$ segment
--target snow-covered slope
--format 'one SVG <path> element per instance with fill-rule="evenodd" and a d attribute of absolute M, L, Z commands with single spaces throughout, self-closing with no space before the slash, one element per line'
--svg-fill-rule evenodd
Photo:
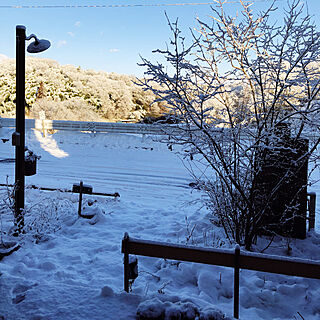
<path fill-rule="evenodd" d="M 26 177 L 26 184 L 70 189 L 73 184 L 81 180 L 90 185 L 98 192 L 120 192 L 120 199 L 84 195 L 84 212 L 95 214 L 92 220 L 77 219 L 78 194 L 26 190 L 26 222 L 31 231 L 22 237 L 22 248 L 0 262 L 0 319 L 68 319 L 135 319 L 137 313 L 144 319 L 162 315 L 169 319 L 178 319 L 179 314 L 184 319 L 195 319 L 197 314 L 200 319 L 223 319 L 222 313 L 231 318 L 233 311 L 233 271 L 227 268 L 144 257 L 139 257 L 139 276 L 133 284 L 133 290 L 129 295 L 123 291 L 123 258 L 120 251 L 122 237 L 126 231 L 133 237 L 154 240 L 203 246 L 226 247 L 230 246 L 224 238 L 222 231 L 210 223 L 206 209 L 202 206 L 200 193 L 188 187 L 191 180 L 178 157 L 164 145 L 154 141 L 152 137 L 144 137 L 136 135 L 121 135 L 101 134 L 96 136 L 86 133 L 56 133 L 43 138 L 40 133 L 32 130 L 27 132 L 27 146 L 42 157 L 38 164 L 37 176 Z M 320 319 L 320 298 L 319 281 L 242 270 L 240 280 L 240 315 L 242 319 Z M 312 231 L 306 240 L 293 240 L 289 243 L 284 239 L 276 239 L 266 252 L 285 255 L 290 245 L 292 256 L 320 260 L 320 235 Z M 0 183 L 4 183 L 8 174 L 10 183 L 14 182 L 14 164 L 9 161 L 0 163 Z M 3 143 L 0 139 L 0 159 L 14 158 L 14 149 L 9 142 Z M 1 214 L 2 230 L 7 231 L 12 222 L 12 214 Z M 10 138 L 10 130 L 1 128 L 0 138 Z M 268 244 L 268 239 L 259 239 L 257 249 L 262 248 Z M 3 199 L 6 195 L 6 188 L 1 188 L 0 193 Z M 317 185 L 313 190 L 317 192 Z"/>

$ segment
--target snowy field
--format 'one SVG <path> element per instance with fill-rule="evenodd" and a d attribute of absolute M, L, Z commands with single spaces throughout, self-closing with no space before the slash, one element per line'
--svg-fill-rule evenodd
<path fill-rule="evenodd" d="M 103 197 L 84 195 L 83 212 L 96 214 L 92 220 L 77 217 L 78 194 L 26 189 L 26 223 L 32 230 L 21 238 L 22 248 L 0 262 L 0 320 L 37 319 L 135 319 L 138 312 L 141 319 L 218 319 L 233 318 L 233 269 L 138 256 L 139 274 L 129 294 L 123 291 L 123 256 L 121 252 L 121 241 L 126 231 L 131 237 L 175 243 L 228 248 L 232 247 L 224 238 L 223 232 L 209 222 L 209 214 L 200 202 L 201 194 L 187 185 L 192 181 L 179 158 L 164 145 L 154 141 L 152 137 L 138 135 L 73 133 L 59 132 L 45 138 L 38 131 L 30 130 L 27 134 L 27 147 L 40 156 L 37 175 L 26 178 L 26 185 L 72 189 L 72 184 L 82 180 L 86 184 L 90 184 L 96 192 L 119 193 L 121 198 Z M 240 319 L 320 319 L 320 281 L 251 271 L 242 270 L 240 276 Z M 265 253 L 287 255 L 289 246 L 290 256 L 308 259 L 320 260 L 320 234 L 310 231 L 306 240 L 296 240 L 276 239 Z M 14 163 L 3 160 L 0 164 L 0 183 L 5 183 L 8 174 L 10 183 L 14 183 Z M 0 160 L 14 158 L 14 149 L 9 142 L 3 143 L 0 139 Z M 1 214 L 1 230 L 7 232 L 12 223 L 12 214 Z M 0 131 L 0 138 L 10 138 L 13 131 L 3 127 Z M 268 245 L 268 239 L 259 239 L 255 250 L 258 251 Z M 0 197 L 5 198 L 7 193 L 6 188 L 0 188 Z M 320 195 L 320 187 L 316 185 L 311 190 Z M 319 230 L 319 215 L 315 230 Z M 9 236 L 2 234 L 5 239 Z"/>

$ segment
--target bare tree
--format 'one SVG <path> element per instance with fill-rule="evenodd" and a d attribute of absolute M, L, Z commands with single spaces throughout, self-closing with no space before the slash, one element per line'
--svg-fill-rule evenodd
<path fill-rule="evenodd" d="M 166 49 L 154 51 L 166 58 L 167 64 L 155 63 L 142 58 L 141 66 L 146 67 L 145 78 L 141 83 L 145 90 L 151 90 L 158 97 L 157 101 L 165 101 L 172 113 L 182 120 L 178 130 L 171 131 L 168 143 L 184 145 L 184 156 L 191 164 L 190 169 L 198 182 L 198 186 L 208 194 L 208 205 L 212 211 L 214 221 L 223 226 L 228 238 L 250 249 L 258 234 L 265 233 L 277 234 L 280 228 L 274 228 L 274 220 L 266 218 L 269 214 L 277 216 L 277 224 L 292 228 L 296 216 L 300 214 L 301 199 L 306 197 L 306 180 L 290 193 L 290 199 L 280 209 L 274 206 L 281 192 L 290 186 L 302 172 L 307 172 L 307 163 L 317 159 L 312 156 L 319 143 L 319 127 L 317 120 L 320 104 L 316 101 L 320 88 L 320 35 L 301 1 L 295 0 L 289 3 L 282 22 L 275 25 L 271 20 L 277 12 L 274 4 L 266 11 L 255 16 L 249 3 L 240 0 L 242 11 L 238 17 L 227 16 L 224 7 L 226 1 L 216 0 L 216 5 L 212 7 L 212 17 L 210 22 L 199 21 L 198 32 L 192 32 L 192 44 L 186 46 L 177 22 L 168 22 L 173 35 Z M 160 84 L 162 88 L 153 88 L 152 82 Z M 274 169 L 277 174 L 272 176 L 268 172 Z M 195 167 L 201 168 L 200 172 Z"/>

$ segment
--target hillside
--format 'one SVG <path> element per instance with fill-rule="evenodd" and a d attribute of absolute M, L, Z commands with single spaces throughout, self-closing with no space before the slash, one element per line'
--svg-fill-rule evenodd
<path fill-rule="evenodd" d="M 89 70 L 84 70 L 71 65 L 61 65 L 53 60 L 27 57 L 26 62 L 26 113 L 29 118 L 39 118 L 39 111 L 45 111 L 46 118 L 50 119 L 69 120 L 114 121 L 126 119 L 133 119 L 138 120 L 147 115 L 159 115 L 165 110 L 157 103 L 150 106 L 155 97 L 151 93 L 147 93 L 134 83 L 136 77 L 125 75 Z M 15 59 L 6 59 L 0 62 L 0 117 L 15 117 Z"/>

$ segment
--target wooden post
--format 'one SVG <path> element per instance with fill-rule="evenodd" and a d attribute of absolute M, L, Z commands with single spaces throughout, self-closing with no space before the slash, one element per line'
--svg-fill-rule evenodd
<path fill-rule="evenodd" d="M 79 202 L 78 213 L 79 217 L 81 217 L 82 205 L 82 199 L 83 185 L 83 181 L 80 181 L 79 190 Z"/>
<path fill-rule="evenodd" d="M 315 228 L 315 219 L 316 201 L 316 193 L 314 192 L 310 192 L 309 194 L 308 192 L 309 199 L 308 203 L 309 215 L 309 220 L 308 231 Z"/>
<path fill-rule="evenodd" d="M 240 250 L 240 246 L 237 244 L 235 248 L 235 258 L 234 277 L 234 318 L 239 319 L 239 266 Z"/>
<path fill-rule="evenodd" d="M 127 292 L 129 292 L 129 261 L 128 246 L 129 236 L 127 232 L 126 232 L 122 241 L 122 248 L 124 255 L 124 290 Z"/>

